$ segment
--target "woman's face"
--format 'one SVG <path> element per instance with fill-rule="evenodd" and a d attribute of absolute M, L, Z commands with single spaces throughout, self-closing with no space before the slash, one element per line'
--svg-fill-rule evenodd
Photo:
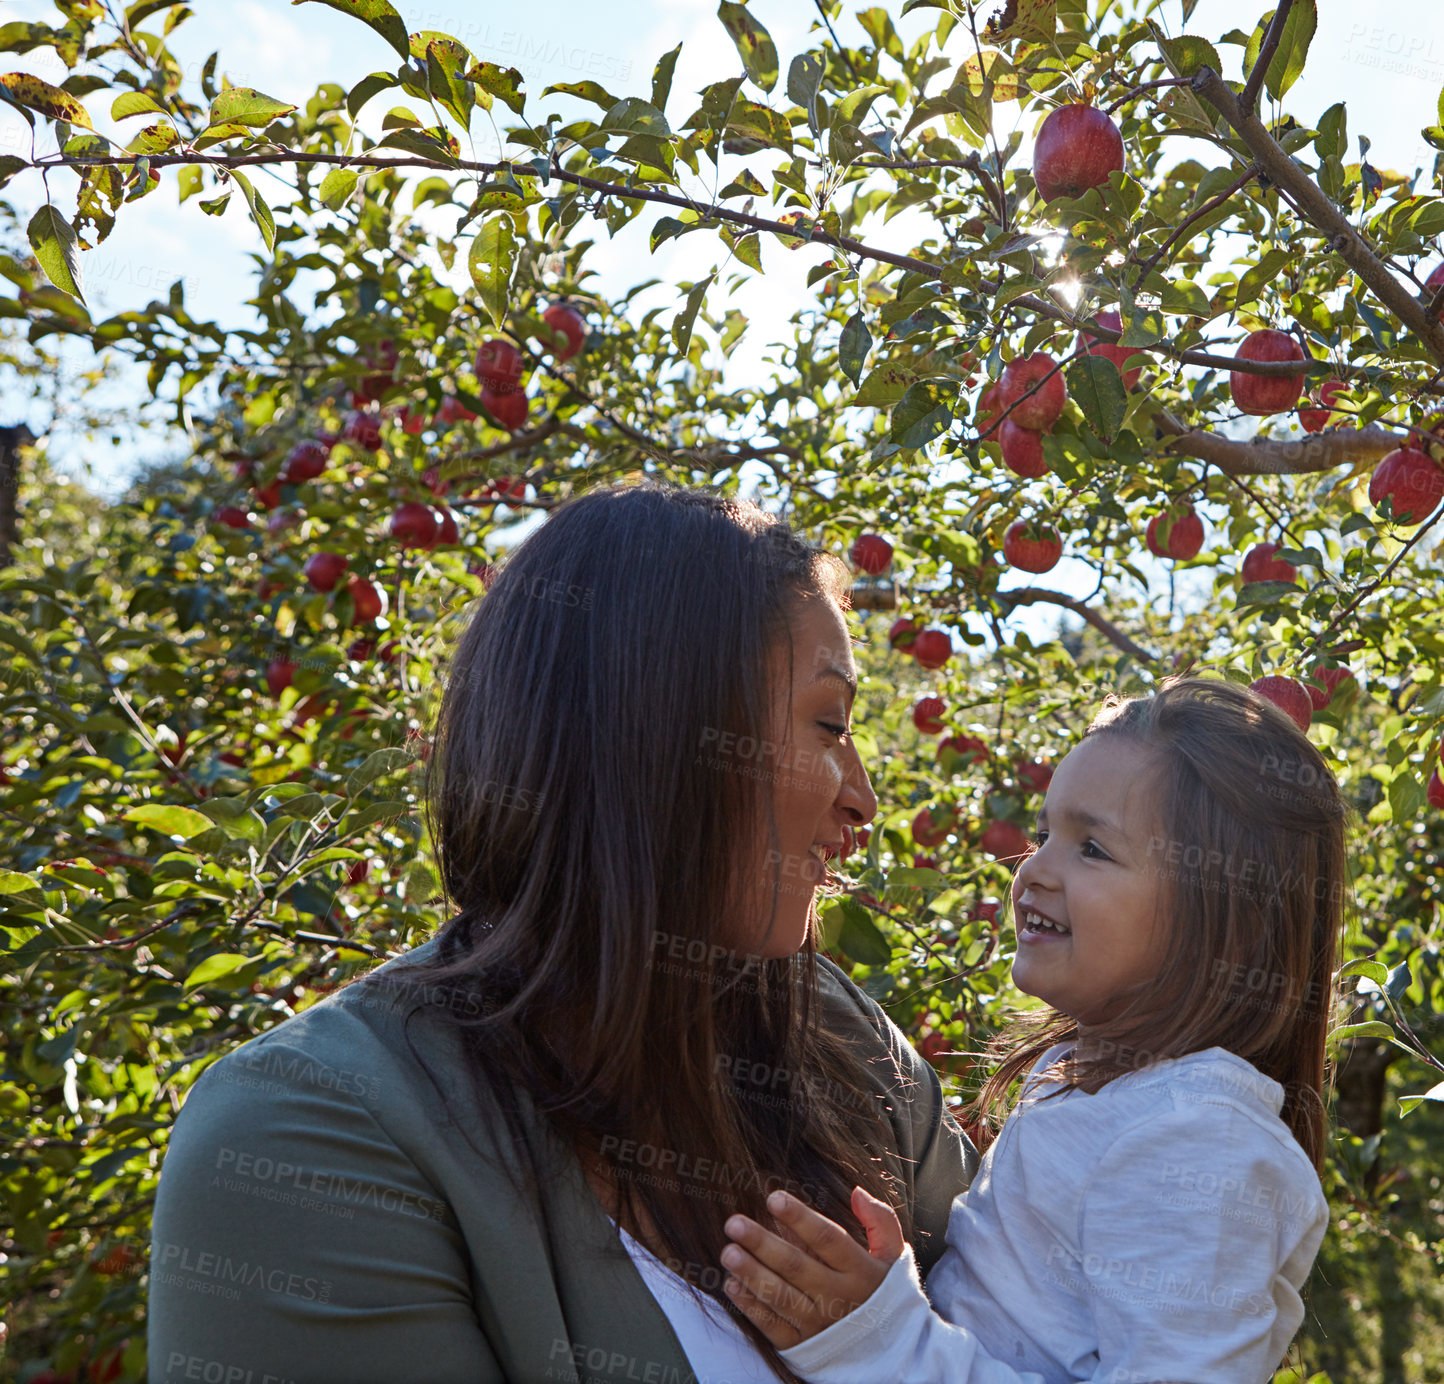
<path fill-rule="evenodd" d="M 857 677 L 850 636 L 842 612 L 833 600 L 818 595 L 796 604 L 790 623 L 791 680 L 786 643 L 774 651 L 772 663 L 773 725 L 778 728 L 776 770 L 771 785 L 777 839 L 764 841 L 759 886 L 760 910 L 749 936 L 737 948 L 768 958 L 781 958 L 799 951 L 807 938 L 817 887 L 823 882 L 826 860 L 836 859 L 851 842 L 851 832 L 872 820 L 878 805 L 849 730 Z M 776 887 L 777 913 L 770 929 L 766 925 Z"/>

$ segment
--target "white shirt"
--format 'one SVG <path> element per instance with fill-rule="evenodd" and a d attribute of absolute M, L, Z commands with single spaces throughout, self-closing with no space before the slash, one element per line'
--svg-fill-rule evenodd
<path fill-rule="evenodd" d="M 1034 1078 L 1067 1047 L 1060 1043 L 1038 1060 L 1023 1099 L 985 1155 L 973 1184 L 952 1206 L 945 1249 L 922 1289 L 911 1253 L 905 1253 L 867 1303 L 809 1340 L 781 1353 L 796 1373 L 814 1384 L 1147 1384 L 1261 1384 L 1270 1379 L 1304 1315 L 1300 1293 L 1328 1224 L 1328 1206 L 1312 1165 L 1280 1117 L 1284 1088 L 1223 1048 L 1214 1048 L 1128 1073 L 1091 1095 L 1073 1089 L 1043 1100 L 1057 1086 Z"/>
<path fill-rule="evenodd" d="M 696 1384 L 777 1384 L 777 1378 L 749 1338 L 719 1304 L 704 1294 L 695 1294 L 685 1281 L 618 1225 L 621 1240 L 650 1291 L 665 1314 L 696 1377 Z"/>

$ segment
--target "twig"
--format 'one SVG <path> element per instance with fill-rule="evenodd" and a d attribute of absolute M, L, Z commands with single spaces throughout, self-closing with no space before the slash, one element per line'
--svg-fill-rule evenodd
<path fill-rule="evenodd" d="M 1279 0 L 1273 18 L 1261 44 L 1259 55 L 1248 78 L 1240 98 L 1240 107 L 1244 114 L 1252 115 L 1269 66 L 1277 49 L 1294 0 Z"/>
<path fill-rule="evenodd" d="M 1155 663 L 1160 656 L 1140 646 L 1099 613 L 1075 598 L 1043 588 L 1020 588 L 1011 590 L 998 590 L 994 599 L 1014 605 L 1049 603 L 1061 606 L 1078 615 L 1105 636 L 1110 642 L 1142 663 Z"/>
<path fill-rule="evenodd" d="M 1110 115 L 1121 106 L 1138 95 L 1149 90 L 1164 87 L 1171 87 L 1188 84 L 1191 78 L 1178 78 L 1174 77 L 1157 80 L 1141 84 L 1125 93 L 1111 104 L 1102 108 L 1105 114 Z"/>
<path fill-rule="evenodd" d="M 1238 180 L 1209 200 L 1184 219 L 1158 250 L 1142 266 L 1137 281 L 1140 286 L 1144 283 L 1159 261 L 1179 240 L 1190 226 L 1231 198 L 1256 176 L 1259 170 L 1258 163 L 1249 166 Z"/>
<path fill-rule="evenodd" d="M 854 67 L 849 56 L 840 41 L 820 0 L 815 0 L 815 4 L 826 28 L 833 41 L 839 56 L 855 83 L 862 84 L 862 78 Z"/>

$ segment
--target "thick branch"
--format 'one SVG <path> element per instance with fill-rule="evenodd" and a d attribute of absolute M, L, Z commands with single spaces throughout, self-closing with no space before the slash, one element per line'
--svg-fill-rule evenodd
<path fill-rule="evenodd" d="M 1029 587 L 997 592 L 996 599 L 1001 603 L 1016 605 L 1047 603 L 1059 605 L 1078 615 L 1116 646 L 1142 663 L 1156 662 L 1159 656 L 1141 647 L 1103 616 L 1081 601 L 1058 592 L 1046 589 Z"/>
<path fill-rule="evenodd" d="M 795 225 L 757 216 L 656 189 L 608 183 L 553 166 L 549 176 L 601 194 L 686 208 L 704 219 L 731 223 L 797 240 L 833 247 L 932 279 L 942 278 L 943 266 L 927 260 L 879 249 L 848 237 L 833 237 L 816 225 L 806 234 Z M 201 165 L 226 168 L 294 163 L 324 163 L 363 167 L 427 169 L 438 172 L 503 173 L 518 177 L 542 177 L 532 165 L 459 160 L 447 162 L 423 158 L 388 158 L 366 155 L 339 155 L 290 152 L 227 156 L 192 153 L 150 156 L 152 170 L 172 165 Z M 1245 361 L 1195 350 L 1178 350 L 1162 342 L 1136 349 L 1201 367 L 1268 376 L 1298 374 L 1297 366 L 1289 362 Z M 1078 330 L 1073 314 L 1056 304 L 1027 294 L 1010 301 L 1008 309 L 1029 311 Z M 29 165 L 37 168 L 107 166 L 133 166 L 136 157 L 107 155 L 48 159 Z M 1089 334 L 1116 343 L 1118 334 L 1089 325 Z M 1000 284 L 983 279 L 977 289 L 984 294 L 995 295 Z"/>
<path fill-rule="evenodd" d="M 1273 18 L 1261 44 L 1259 55 L 1247 80 L 1239 102 L 1242 112 L 1252 115 L 1269 66 L 1276 52 L 1294 0 L 1279 0 Z"/>
<path fill-rule="evenodd" d="M 1216 108 L 1251 151 L 1269 179 L 1293 198 L 1303 213 L 1329 240 L 1329 244 L 1402 325 L 1420 337 L 1438 358 L 1444 361 L 1444 325 L 1428 316 L 1426 310 L 1365 243 L 1358 232 L 1302 167 L 1275 141 L 1255 115 L 1245 111 L 1229 86 L 1216 72 L 1205 66 L 1193 77 L 1192 90 Z"/>
<path fill-rule="evenodd" d="M 857 584 L 850 589 L 850 602 L 852 610 L 863 611 L 872 611 L 895 610 L 898 604 L 896 585 L 887 585 Z"/>
<path fill-rule="evenodd" d="M 1289 440 L 1257 439 L 1238 441 L 1204 429 L 1187 429 L 1169 413 L 1160 411 L 1156 419 L 1158 427 L 1173 439 L 1166 444 L 1168 451 L 1204 460 L 1228 475 L 1282 475 L 1318 473 L 1341 467 L 1372 463 L 1405 444 L 1408 438 L 1377 426 L 1362 428 L 1339 427 Z"/>

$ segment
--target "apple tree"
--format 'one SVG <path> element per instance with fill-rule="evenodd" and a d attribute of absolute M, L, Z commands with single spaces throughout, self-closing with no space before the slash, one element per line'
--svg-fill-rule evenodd
<path fill-rule="evenodd" d="M 1246 31 L 1192 32 L 1194 0 L 923 0 L 849 13 L 820 0 L 807 50 L 781 55 L 754 6 L 723 0 L 716 19 L 737 50 L 731 75 L 694 93 L 674 89 L 675 47 L 636 93 L 581 80 L 527 92 L 521 75 L 440 32 L 411 33 L 387 0 L 311 0 L 368 29 L 378 69 L 350 88 L 324 81 L 300 104 L 230 83 L 217 53 L 191 86 L 166 40 L 191 12 L 179 3 L 58 0 L 56 21 L 0 24 L 0 93 L 26 128 L 23 152 L 0 155 L 0 187 L 33 211 L 0 260 L 4 363 L 34 379 L 55 376 L 58 345 L 146 371 L 149 399 L 185 438 L 184 453 L 105 505 L 55 474 L 40 407 L 26 436 L 0 431 L 3 900 L 7 963 L 3 1173 L 8 1364 L 17 1379 L 143 1378 L 147 1220 L 170 1121 L 205 1064 L 439 926 L 438 880 L 418 815 L 432 711 L 460 614 L 484 593 L 506 547 L 568 495 L 642 474 L 747 491 L 852 563 L 862 669 L 857 731 L 882 807 L 822 917 L 824 944 L 917 1040 L 960 1101 L 977 1088 L 976 1051 L 1017 1001 L 1000 902 L 1051 773 L 1105 690 L 1138 690 L 1183 667 L 1256 685 L 1310 730 L 1355 805 L 1355 922 L 1344 957 L 1330 1192 L 1338 1213 L 1292 1365 L 1342 1382 L 1384 1370 L 1390 1349 L 1345 1300 L 1383 1300 L 1349 1254 L 1387 1243 L 1442 1352 L 1444 1303 L 1427 1267 L 1444 1237 L 1418 1158 L 1439 1131 L 1444 1012 L 1439 926 L 1444 665 L 1435 541 L 1444 492 L 1441 176 L 1373 167 L 1360 113 L 1289 105 L 1320 21 L 1314 0 L 1283 0 Z M 148 196 L 203 233 L 208 216 L 254 222 L 254 317 L 238 326 L 197 318 L 179 283 L 145 308 L 97 318 L 85 301 L 86 256 Z M 588 266 L 602 233 L 651 252 L 680 241 L 714 263 L 659 308 Z M 764 274 L 807 292 L 758 379 L 724 368 L 750 324 L 731 295 Z M 59 85 L 28 71 L 38 51 L 64 63 Z"/>

